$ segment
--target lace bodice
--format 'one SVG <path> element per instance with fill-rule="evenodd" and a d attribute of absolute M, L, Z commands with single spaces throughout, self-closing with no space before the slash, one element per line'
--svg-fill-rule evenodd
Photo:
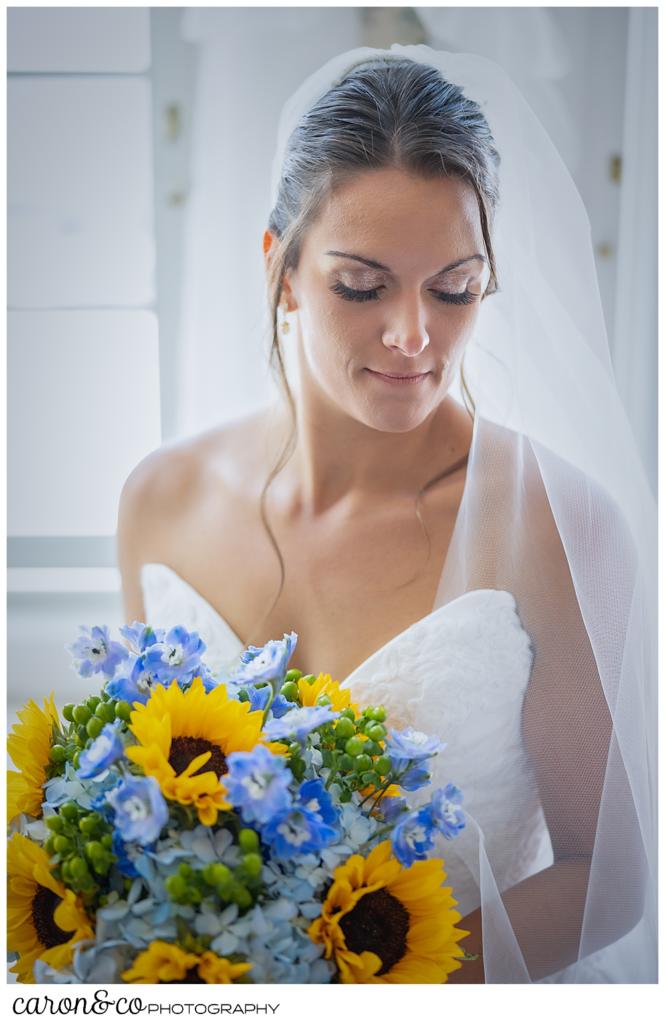
<path fill-rule="evenodd" d="M 434 762 L 433 786 L 454 782 L 464 793 L 465 808 L 483 832 L 486 848 L 500 891 L 552 863 L 552 851 L 533 773 L 521 739 L 521 709 L 532 666 L 531 642 L 520 621 L 512 594 L 501 590 L 473 590 L 427 615 L 378 650 L 343 681 L 360 704 L 384 704 L 390 711 L 392 723 L 401 728 L 407 725 L 439 735 L 448 746 Z M 198 632 L 208 647 L 204 659 L 213 672 L 232 672 L 244 647 L 241 640 L 207 601 L 168 566 L 158 563 L 144 564 L 141 575 L 146 619 L 153 627 L 169 628 L 177 623 Z M 441 841 L 440 853 L 446 861 L 449 878 L 463 916 L 480 904 L 477 876 L 477 832 L 467 828 L 452 842 Z"/>

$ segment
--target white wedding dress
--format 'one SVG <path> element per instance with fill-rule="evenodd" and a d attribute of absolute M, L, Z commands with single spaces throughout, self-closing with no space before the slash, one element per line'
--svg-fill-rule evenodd
<path fill-rule="evenodd" d="M 552 863 L 552 849 L 532 769 L 521 739 L 521 711 L 532 663 L 531 642 L 520 621 L 512 594 L 497 590 L 473 590 L 428 614 L 380 648 L 343 681 L 361 706 L 383 704 L 389 711 L 391 722 L 400 728 L 410 725 L 429 734 L 437 734 L 448 746 L 434 761 L 434 786 L 454 782 L 464 793 L 464 807 L 484 833 L 486 849 L 500 892 Z M 231 672 L 244 646 L 227 623 L 194 588 L 163 563 L 144 564 L 141 574 L 146 620 L 153 627 L 169 628 L 178 624 L 197 631 L 208 647 L 203 659 L 212 671 Z M 442 841 L 440 853 L 446 861 L 448 877 L 463 917 L 480 904 L 477 870 L 477 834 L 466 828 L 453 842 Z M 292 662 L 297 665 L 297 647 Z"/>

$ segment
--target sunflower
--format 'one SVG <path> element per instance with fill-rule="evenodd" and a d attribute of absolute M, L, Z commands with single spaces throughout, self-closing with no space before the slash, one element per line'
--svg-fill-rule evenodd
<path fill-rule="evenodd" d="M 179 947 L 163 941 L 154 940 L 147 949 L 138 955 L 132 967 L 123 973 L 122 977 L 125 982 L 143 984 L 170 983 L 192 983 L 229 984 L 249 971 L 253 965 L 249 963 L 233 963 L 209 951 L 200 955 L 186 952 Z"/>
<path fill-rule="evenodd" d="M 357 853 L 334 871 L 334 879 L 323 904 L 321 917 L 312 923 L 308 933 L 313 942 L 324 944 L 326 959 L 335 959 L 342 983 L 443 983 L 449 974 L 462 965 L 456 958 L 465 955 L 457 941 L 470 933 L 454 927 L 462 916 L 452 908 L 456 905 L 451 889 L 442 887 L 445 874 L 442 860 L 418 861 L 406 870 L 392 855 L 390 841 L 384 841 L 373 849 L 366 859 Z"/>
<path fill-rule="evenodd" d="M 42 787 L 47 777 L 47 771 L 54 730 L 60 730 L 60 722 L 54 702 L 54 695 L 52 691 L 41 710 L 32 699 L 18 713 L 21 724 L 13 726 L 13 734 L 8 737 L 8 752 L 18 771 L 7 771 L 7 813 L 9 822 L 21 812 L 35 817 L 41 816 L 41 806 L 43 799 Z"/>
<path fill-rule="evenodd" d="M 332 710 L 341 711 L 348 707 L 352 708 L 355 714 L 359 715 L 359 707 L 351 701 L 351 692 L 340 687 L 339 681 L 334 681 L 330 674 L 320 673 L 314 681 L 310 682 L 304 677 L 299 678 L 297 682 L 299 693 L 300 702 L 303 707 L 315 706 L 320 695 L 324 695 L 330 699 Z"/>
<path fill-rule="evenodd" d="M 126 756 L 142 767 L 144 772 L 158 780 L 164 797 L 182 804 L 195 806 L 202 824 L 215 825 L 219 811 L 229 809 L 232 805 L 225 799 L 226 790 L 219 780 L 227 771 L 227 755 L 237 751 L 250 751 L 261 742 L 262 711 L 250 711 L 250 704 L 229 699 L 225 687 L 220 684 L 207 694 L 201 679 L 197 677 L 185 692 L 175 683 L 166 688 L 158 684 L 147 702 L 132 711 L 130 727 L 139 744 L 125 748 Z M 274 753 L 286 750 L 283 744 L 266 744 Z"/>
<path fill-rule="evenodd" d="M 92 938 L 94 934 L 92 926 L 84 911 L 80 898 L 52 876 L 46 850 L 17 832 L 9 841 L 7 855 L 8 895 L 7 902 L 8 949 L 18 953 L 19 961 L 11 968 L 21 982 L 34 983 L 33 967 L 35 960 L 40 959 L 57 969 L 71 962 L 74 944 L 83 939 Z"/>

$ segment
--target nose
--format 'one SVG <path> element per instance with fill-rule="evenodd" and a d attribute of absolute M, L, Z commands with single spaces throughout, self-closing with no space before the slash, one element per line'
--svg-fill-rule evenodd
<path fill-rule="evenodd" d="M 430 343 L 425 321 L 425 311 L 420 296 L 402 297 L 399 304 L 391 312 L 390 319 L 383 332 L 382 340 L 386 348 L 399 350 L 409 357 L 418 356 Z"/>

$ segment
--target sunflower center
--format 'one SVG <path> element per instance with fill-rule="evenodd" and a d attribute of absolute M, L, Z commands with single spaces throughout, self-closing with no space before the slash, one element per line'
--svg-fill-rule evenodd
<path fill-rule="evenodd" d="M 75 932 L 66 932 L 57 926 L 54 920 L 54 912 L 62 899 L 48 888 L 39 884 L 32 901 L 32 921 L 40 944 L 48 949 L 68 942 Z"/>
<path fill-rule="evenodd" d="M 164 984 L 204 984 L 203 979 L 199 976 L 198 969 L 198 965 L 187 969 L 185 976 L 181 979 L 163 983 Z"/>
<path fill-rule="evenodd" d="M 185 771 L 193 759 L 209 751 L 211 756 L 206 763 L 193 773 L 195 775 L 213 771 L 218 777 L 227 773 L 228 769 L 225 756 L 220 748 L 211 744 L 208 739 L 185 736 L 181 736 L 173 739 L 171 743 L 169 758 L 169 763 L 178 775 Z"/>
<path fill-rule="evenodd" d="M 349 951 L 359 954 L 366 951 L 374 953 L 381 959 L 382 965 L 376 976 L 387 974 L 406 954 L 406 939 L 408 932 L 410 919 L 407 911 L 400 901 L 385 889 L 379 889 L 362 897 L 351 911 L 341 918 L 340 923 Z"/>

